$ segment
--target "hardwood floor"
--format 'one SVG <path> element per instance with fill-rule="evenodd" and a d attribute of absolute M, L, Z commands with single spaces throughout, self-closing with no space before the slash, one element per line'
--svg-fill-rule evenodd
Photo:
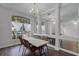
<path fill-rule="evenodd" d="M 13 46 L 5 48 L 1 48 L 0 51 L 0 56 L 22 56 L 22 47 L 20 51 L 19 52 L 20 45 L 16 45 L 14 46 Z M 74 55 L 61 51 L 57 51 L 50 49 L 48 49 L 48 56 L 74 56 Z M 28 49 L 26 49 L 26 53 L 25 56 L 31 56 L 31 55 Z M 37 51 L 36 56 L 39 56 L 38 52 Z"/>

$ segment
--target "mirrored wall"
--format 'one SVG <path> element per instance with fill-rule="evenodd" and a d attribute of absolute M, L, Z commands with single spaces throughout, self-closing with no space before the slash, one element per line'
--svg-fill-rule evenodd
<path fill-rule="evenodd" d="M 71 3 L 66 5 L 66 4 L 61 4 L 61 9 L 60 10 L 61 13 L 60 13 L 60 22 L 61 22 L 61 33 L 62 33 L 62 37 L 68 37 L 67 41 L 65 38 L 64 39 L 61 38 L 60 40 L 60 46 L 61 48 L 66 49 L 74 52 L 79 53 L 79 40 L 76 39 L 79 39 L 79 15 L 78 15 L 79 14 L 79 4 Z M 73 41 L 73 40 L 75 40 Z M 70 37 L 70 38 L 69 38 Z M 61 39 L 62 39 L 62 40 Z M 65 40 L 64 39 L 65 39 Z"/>

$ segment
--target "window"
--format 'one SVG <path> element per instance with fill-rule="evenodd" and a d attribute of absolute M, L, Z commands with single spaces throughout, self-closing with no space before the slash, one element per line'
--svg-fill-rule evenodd
<path fill-rule="evenodd" d="M 31 29 L 30 19 L 28 18 L 23 17 L 19 16 L 12 16 L 12 38 L 14 39 L 18 37 L 19 35 L 28 33 L 32 30 Z"/>

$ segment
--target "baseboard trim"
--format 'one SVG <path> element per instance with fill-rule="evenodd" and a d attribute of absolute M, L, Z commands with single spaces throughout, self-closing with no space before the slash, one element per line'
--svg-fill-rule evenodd
<path fill-rule="evenodd" d="M 60 48 L 60 50 L 61 50 L 68 53 L 78 56 L 79 56 L 79 54 L 77 53 L 66 49 Z"/>
<path fill-rule="evenodd" d="M 19 45 L 21 43 L 13 43 L 15 44 L 4 45 L 5 46 L 0 46 L 0 50 L 2 48 L 5 48 L 16 45 Z"/>

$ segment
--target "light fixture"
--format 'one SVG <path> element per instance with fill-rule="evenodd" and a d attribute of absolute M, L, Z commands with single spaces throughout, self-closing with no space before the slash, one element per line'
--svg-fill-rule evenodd
<path fill-rule="evenodd" d="M 72 21 L 72 22 L 75 26 L 77 23 L 77 21 Z"/>
<path fill-rule="evenodd" d="M 76 25 L 77 23 L 78 22 L 74 22 L 72 23 Z"/>
<path fill-rule="evenodd" d="M 55 24 L 55 22 L 52 23 Z"/>
<path fill-rule="evenodd" d="M 32 13 L 34 9 L 33 7 L 29 12 Z"/>
<path fill-rule="evenodd" d="M 33 3 L 33 8 L 29 11 L 35 18 L 38 13 L 39 13 L 38 6 L 36 3 Z"/>

